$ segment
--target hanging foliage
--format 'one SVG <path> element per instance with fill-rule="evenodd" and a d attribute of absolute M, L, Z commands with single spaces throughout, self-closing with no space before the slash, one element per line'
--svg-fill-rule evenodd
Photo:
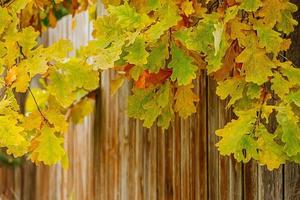
<path fill-rule="evenodd" d="M 291 40 L 285 37 L 294 31 L 297 21 L 291 16 L 298 8 L 287 0 L 226 0 L 221 4 L 216 1 L 209 1 L 201 4 L 196 1 L 180 0 L 153 0 L 149 1 L 137 0 L 123 2 L 117 1 L 105 1 L 108 14 L 99 18 L 94 21 L 94 39 L 78 50 L 76 57 L 66 59 L 68 53 L 72 48 L 70 42 L 62 40 L 46 48 L 37 45 L 36 39 L 39 35 L 32 26 L 38 27 L 42 21 L 43 26 L 55 26 L 56 20 L 65 14 L 54 14 L 62 6 L 68 10 L 66 14 L 75 14 L 78 10 L 85 9 L 94 2 L 78 1 L 74 7 L 74 1 L 49 1 L 15 0 L 10 3 L 4 3 L 0 9 L 0 70 L 3 76 L 0 80 L 3 90 L 0 103 L 0 147 L 7 147 L 7 152 L 17 156 L 27 154 L 31 160 L 38 163 L 53 164 L 61 161 L 67 167 L 67 157 L 63 147 L 63 138 L 68 126 L 68 121 L 80 122 L 85 115 L 93 110 L 92 92 L 99 87 L 99 71 L 110 69 L 116 70 L 120 76 L 112 83 L 114 92 L 121 87 L 125 79 L 133 81 L 132 95 L 128 99 L 128 116 L 144 121 L 144 126 L 149 128 L 155 123 L 164 130 L 168 128 L 176 112 L 181 118 L 186 118 L 196 112 L 196 105 L 199 99 L 194 93 L 193 80 L 200 76 L 203 69 L 219 83 L 216 92 L 222 99 L 228 99 L 227 109 L 231 107 L 237 117 L 215 133 L 221 138 L 217 145 L 221 155 L 232 155 L 239 161 L 247 162 L 253 158 L 271 170 L 278 167 L 287 161 L 300 162 L 300 128 L 299 124 L 300 90 L 300 71 L 285 56 L 284 52 L 290 48 Z M 21 114 L 13 92 L 28 93 L 25 114 Z M 40 88 L 30 88 L 30 81 L 36 77 L 40 77 Z M 29 11 L 36 6 L 43 11 Z M 51 22 L 51 15 L 56 16 L 55 23 Z M 276 128 L 272 127 L 275 122 Z"/>

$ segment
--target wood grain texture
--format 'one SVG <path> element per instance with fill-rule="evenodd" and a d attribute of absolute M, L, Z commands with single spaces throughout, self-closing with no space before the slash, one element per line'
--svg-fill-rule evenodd
<path fill-rule="evenodd" d="M 67 149 L 70 160 L 70 169 L 64 172 L 59 165 L 50 168 L 45 166 L 34 167 L 31 163 L 26 162 L 20 167 L 14 168 L 0 167 L 0 200 L 65 200 L 69 199 L 76 200 L 300 200 L 300 166 L 293 164 L 288 164 L 276 171 L 270 172 L 253 161 L 247 164 L 238 163 L 231 157 L 220 156 L 215 146 L 219 139 L 215 134 L 215 130 L 223 127 L 232 117 L 231 111 L 225 109 L 225 101 L 221 101 L 215 94 L 216 82 L 206 76 L 206 71 L 200 71 L 199 76 L 195 83 L 195 92 L 201 98 L 197 106 L 197 113 L 185 120 L 176 116 L 169 129 L 164 131 L 154 125 L 151 129 L 142 128 L 142 122 L 127 118 L 127 97 L 131 94 L 130 83 L 126 82 L 115 96 L 110 96 L 110 81 L 117 76 L 112 72 L 105 72 L 101 74 L 101 87 L 98 91 L 96 97 L 95 113 L 85 119 L 81 125 L 71 125 L 66 140 L 65 148 Z M 82 14 L 77 17 L 77 26 L 76 30 L 71 29 L 72 19 L 68 17 L 63 19 L 55 30 L 51 30 L 43 37 L 45 44 L 49 44 L 61 38 L 68 38 L 74 41 L 76 47 L 86 43 L 90 39 L 91 27 L 87 20 L 87 14 Z M 299 42 L 300 30 L 298 27 L 292 36 L 294 43 L 287 56 L 300 66 L 300 47 Z M 105 13 L 103 7 L 99 4 L 98 14 Z M 300 17 L 299 12 L 295 17 Z"/>

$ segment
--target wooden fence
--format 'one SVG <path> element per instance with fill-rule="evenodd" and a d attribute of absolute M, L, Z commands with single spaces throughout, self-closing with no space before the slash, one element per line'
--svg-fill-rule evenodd
<path fill-rule="evenodd" d="M 127 83 L 114 97 L 110 95 L 110 81 L 115 76 L 113 72 L 103 72 L 101 79 L 101 89 L 98 91 L 94 114 L 86 118 L 81 125 L 71 125 L 65 144 L 70 160 L 70 168 L 67 172 L 58 165 L 51 167 L 41 166 L 35 167 L 29 162 L 25 162 L 22 166 L 14 168 L 0 167 L 0 200 L 13 199 L 22 200 L 143 200 L 300 200 L 300 166 L 293 164 L 288 164 L 275 171 L 270 172 L 264 167 L 259 166 L 255 161 L 245 164 L 238 163 L 232 158 L 220 156 L 215 146 L 219 138 L 213 133 L 231 119 L 231 113 L 224 108 L 225 103 L 218 98 L 215 94 L 216 83 L 202 72 L 200 77 L 195 81 L 195 91 L 200 97 L 200 101 L 197 107 L 197 113 L 185 121 L 176 117 L 170 129 L 164 132 L 155 126 L 150 129 L 143 128 L 141 122 L 130 119 L 126 116 L 126 97 L 131 93 Z M 87 14 L 83 13 L 76 17 L 77 27 L 72 31 L 72 19 L 67 17 L 60 21 L 57 28 L 46 33 L 43 38 L 45 44 L 49 44 L 61 38 L 67 38 L 73 40 L 76 47 L 86 43 L 90 39 L 91 29 Z M 291 50 L 287 56 L 300 66 L 300 26 L 292 36 L 294 42 Z M 295 15 L 300 21 L 300 13 Z"/>

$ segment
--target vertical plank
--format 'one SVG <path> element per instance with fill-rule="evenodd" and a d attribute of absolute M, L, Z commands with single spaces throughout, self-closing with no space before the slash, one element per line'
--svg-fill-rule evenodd
<path fill-rule="evenodd" d="M 166 191 L 168 190 L 169 184 L 167 187 L 166 180 L 166 145 L 165 147 L 166 139 L 166 134 L 160 130 L 158 131 L 157 140 L 158 138 L 157 145 L 157 160 L 158 158 L 157 165 L 157 187 L 158 195 L 157 193 L 157 198 L 158 200 L 162 200 L 166 199 Z"/>
<path fill-rule="evenodd" d="M 14 172 L 12 167 L 2 166 L 0 166 L 0 200 L 1 198 L 5 200 L 8 199 L 13 199 L 14 197 L 14 181 L 13 183 L 14 176 L 13 172 Z"/>
<path fill-rule="evenodd" d="M 247 200 L 257 200 L 258 198 L 258 166 L 256 162 L 257 161 L 250 161 L 250 162 L 244 165 L 244 186 L 243 184 L 244 190 L 244 199 Z"/>
<path fill-rule="evenodd" d="M 144 149 L 143 143 L 143 139 L 144 129 L 142 124 L 143 123 L 139 121 L 136 123 L 135 142 L 135 166 L 134 170 L 135 174 L 135 198 L 133 199 L 138 200 L 143 199 L 144 188 L 143 183 L 144 182 L 143 178 L 143 164 L 144 166 L 143 160 L 144 162 L 143 155 L 143 147 Z"/>
<path fill-rule="evenodd" d="M 127 99 L 128 94 L 129 96 L 129 91 L 127 83 L 117 92 L 118 98 L 118 104 L 119 108 L 118 113 L 119 111 L 118 120 L 118 124 L 119 138 L 120 136 L 119 143 L 119 150 L 120 166 L 119 170 L 120 178 L 120 195 L 119 199 L 122 200 L 126 200 L 128 196 L 128 190 L 127 186 L 128 178 L 127 173 L 129 170 L 129 161 L 128 163 L 129 155 L 129 120 L 126 113 Z"/>
<path fill-rule="evenodd" d="M 143 149 L 144 153 L 143 157 L 144 163 L 143 171 L 144 171 L 143 175 L 144 179 L 144 195 L 143 199 L 147 200 L 148 199 L 157 199 L 157 190 L 156 192 L 157 186 L 157 127 L 153 126 L 150 130 L 144 130 L 147 131 L 143 133 L 144 140 L 143 144 L 144 148 Z"/>
<path fill-rule="evenodd" d="M 165 134 L 165 138 L 166 160 L 166 167 L 165 171 L 166 177 L 166 199 L 168 199 L 172 200 L 176 199 L 175 194 L 175 183 L 174 185 L 175 179 L 175 170 L 173 165 L 174 157 L 174 137 L 175 137 L 173 129 L 175 128 L 171 127 L 162 134 Z"/>
<path fill-rule="evenodd" d="M 292 164 L 290 163 L 285 166 L 285 170 L 284 187 L 285 188 L 284 195 L 284 200 L 296 200 L 300 199 L 300 168 L 299 164 Z"/>
<path fill-rule="evenodd" d="M 21 182 L 21 185 L 19 189 L 21 190 L 20 193 L 20 199 L 25 200 L 31 200 L 35 198 L 35 190 L 32 190 L 32 188 L 37 188 L 36 179 L 36 169 L 34 165 L 34 164 L 29 161 L 27 161 L 20 167 L 21 173 L 21 178 L 17 178 L 19 179 L 17 180 Z M 17 188 L 14 189 L 18 190 Z"/>
<path fill-rule="evenodd" d="M 174 198 L 177 200 L 181 199 L 181 192 L 182 194 L 181 185 L 181 162 L 180 162 L 182 158 L 181 157 L 181 138 L 182 140 L 180 131 L 181 129 L 180 119 L 178 115 L 177 116 L 176 114 L 174 123 L 172 123 L 173 129 L 172 133 L 173 135 L 173 162 L 172 162 L 174 174 L 173 187 L 174 185 Z"/>
<path fill-rule="evenodd" d="M 259 177 L 258 184 L 259 191 L 258 194 L 258 199 L 261 200 L 275 200 L 273 199 L 279 200 L 283 200 L 283 180 L 282 167 L 281 167 L 277 170 L 273 171 L 269 171 L 266 167 L 259 167 L 258 170 Z"/>
<path fill-rule="evenodd" d="M 210 78 L 208 78 L 208 85 L 207 83 L 208 94 L 207 117 L 207 121 L 208 125 L 207 129 L 208 141 L 208 192 L 208 199 L 211 200 L 219 200 L 218 187 L 219 189 L 219 154 L 215 146 L 215 145 L 218 141 L 218 137 L 215 135 L 215 131 L 219 128 L 219 109 L 220 105 L 219 104 L 219 100 L 216 95 L 215 93 L 216 87 L 216 82 L 214 81 Z"/>
<path fill-rule="evenodd" d="M 219 158 L 219 189 L 218 191 L 220 200 L 234 199 L 230 192 L 230 184 L 231 180 L 230 173 L 230 157 L 225 157 L 220 155 Z M 218 122 L 219 120 L 218 128 L 223 128 L 228 121 L 230 121 L 230 111 L 229 111 L 225 109 L 226 105 L 226 101 L 220 101 L 219 99 Z"/>
<path fill-rule="evenodd" d="M 197 112 L 194 120 L 195 122 L 195 132 L 196 130 L 195 137 L 195 178 L 196 176 L 195 185 L 195 200 L 208 200 L 208 188 L 207 184 L 208 180 L 208 170 L 207 166 L 208 156 L 207 131 L 207 89 L 206 91 L 207 84 L 206 80 L 207 80 L 206 72 L 202 70 L 200 74 L 200 78 L 197 81 L 195 89 L 196 89 L 196 94 L 199 96 L 200 100 L 197 106 Z"/>

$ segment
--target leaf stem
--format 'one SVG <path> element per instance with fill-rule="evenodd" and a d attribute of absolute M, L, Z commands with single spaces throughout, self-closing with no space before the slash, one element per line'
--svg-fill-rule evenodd
<path fill-rule="evenodd" d="M 34 95 L 33 94 L 33 93 L 30 87 L 28 87 L 29 92 L 32 97 L 37 108 L 42 117 L 46 123 L 50 124 L 49 120 L 48 120 L 42 112 L 40 108 Z"/>

